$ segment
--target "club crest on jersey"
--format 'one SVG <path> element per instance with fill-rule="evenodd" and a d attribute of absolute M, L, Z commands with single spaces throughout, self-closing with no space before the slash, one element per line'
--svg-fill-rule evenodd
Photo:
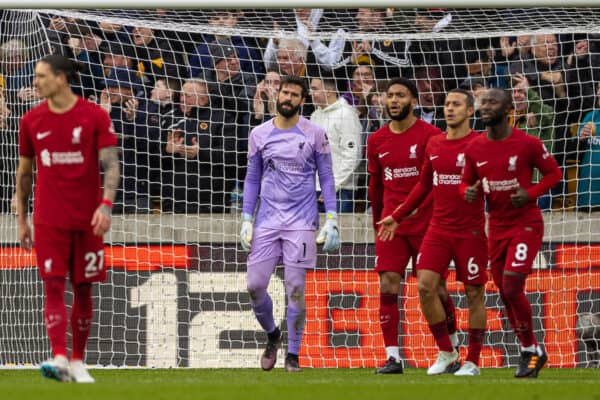
<path fill-rule="evenodd" d="M 73 128 L 72 135 L 72 144 L 80 144 L 81 139 L 81 135 L 82 127 L 80 126 Z"/>
<path fill-rule="evenodd" d="M 509 157 L 508 164 L 508 171 L 516 171 L 516 165 L 518 156 L 516 155 L 514 156 Z"/>
<path fill-rule="evenodd" d="M 464 153 L 460 153 L 457 155 L 456 166 L 459 167 L 464 167 L 465 165 L 465 157 Z"/>
<path fill-rule="evenodd" d="M 433 186 L 438 186 L 438 175 L 437 171 L 433 171 Z"/>
<path fill-rule="evenodd" d="M 410 146 L 409 151 L 409 158 L 412 159 L 416 159 L 417 157 L 416 153 L 417 145 L 418 144 L 413 144 L 415 145 Z"/>
<path fill-rule="evenodd" d="M 391 180 L 392 180 L 393 176 L 392 170 L 388 167 L 385 167 L 384 170 L 384 180 L 388 181 Z"/>

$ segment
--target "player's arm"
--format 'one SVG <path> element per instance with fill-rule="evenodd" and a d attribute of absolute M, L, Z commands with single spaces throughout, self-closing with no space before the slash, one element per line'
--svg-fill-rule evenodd
<path fill-rule="evenodd" d="M 108 146 L 99 150 L 99 158 L 104 171 L 103 192 L 103 200 L 93 215 L 91 223 L 95 235 L 101 236 L 110 229 L 111 221 L 111 214 L 112 204 L 115 198 L 120 179 L 118 151 L 115 146 Z"/>
<path fill-rule="evenodd" d="M 461 182 L 459 189 L 460 195 L 469 203 L 473 202 L 479 194 L 480 188 L 480 181 L 477 174 L 473 160 L 465 153 L 465 166 L 463 170 Z"/>
<path fill-rule="evenodd" d="M 533 163 L 535 167 L 539 170 L 543 177 L 538 183 L 526 189 L 521 188 L 514 194 L 511 197 L 514 207 L 519 207 L 530 201 L 533 201 L 545 193 L 557 184 L 562 178 L 562 172 L 555 159 L 546 148 L 540 140 L 534 139 L 537 143 L 531 147 Z"/>
<path fill-rule="evenodd" d="M 253 234 L 253 222 L 254 214 L 260 191 L 263 171 L 262 168 L 262 154 L 256 141 L 256 136 L 253 129 L 250 134 L 249 140 L 248 159 L 248 164 L 244 184 L 242 223 L 240 234 L 240 241 L 241 245 L 244 250 L 250 250 Z"/>
<path fill-rule="evenodd" d="M 317 244 L 323 244 L 323 250 L 328 252 L 337 250 L 340 245 L 339 231 L 337 223 L 337 206 L 335 186 L 330 146 L 326 135 L 323 130 L 316 137 L 315 156 L 320 185 L 326 212 L 326 221 L 316 239 Z"/>
<path fill-rule="evenodd" d="M 17 186 L 16 190 L 17 202 L 17 212 L 18 220 L 19 240 L 22 247 L 27 250 L 30 250 L 32 246 L 32 238 L 31 229 L 28 222 L 28 207 L 33 185 L 33 158 L 30 157 L 20 156 L 16 180 Z"/>
<path fill-rule="evenodd" d="M 381 170 L 376 152 L 375 147 L 371 140 L 368 140 L 367 151 L 367 163 L 369 176 L 368 195 L 371 206 L 373 221 L 373 227 L 377 233 L 377 223 L 381 218 L 383 207 L 383 194 L 384 190 L 383 181 L 381 174 Z"/>
<path fill-rule="evenodd" d="M 425 160 L 420 175 L 420 179 L 412 189 L 405 201 L 396 207 L 392 214 L 387 216 L 377 223 L 379 226 L 378 235 L 381 240 L 391 240 L 400 222 L 407 217 L 414 214 L 419 206 L 426 208 L 432 199 L 431 193 L 433 176 L 433 168 L 429 156 L 429 150 L 425 154 Z"/>

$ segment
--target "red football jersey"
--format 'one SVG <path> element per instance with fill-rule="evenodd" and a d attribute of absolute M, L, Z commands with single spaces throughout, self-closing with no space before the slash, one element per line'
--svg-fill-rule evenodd
<path fill-rule="evenodd" d="M 110 146 L 116 146 L 117 140 L 108 114 L 99 106 L 79 97 L 74 107 L 65 113 L 59 114 L 51 112 L 46 101 L 33 108 L 22 117 L 20 126 L 19 145 L 20 155 L 24 157 L 35 157 L 37 172 L 35 188 L 34 213 L 34 223 L 62 227 L 66 229 L 89 229 L 93 214 L 99 205 L 102 197 L 98 150 Z"/>
<path fill-rule="evenodd" d="M 479 179 L 487 201 L 489 214 L 490 236 L 511 236 L 510 230 L 517 224 L 543 223 L 542 215 L 533 195 L 536 191 L 532 182 L 532 175 L 535 167 L 545 176 L 552 175 L 552 184 L 556 183 L 555 178 L 560 179 L 561 173 L 556 161 L 538 138 L 528 135 L 517 128 L 513 128 L 511 135 L 504 140 L 494 141 L 488 139 L 486 133 L 482 134 L 471 142 L 465 152 L 465 165 L 462 180 L 467 185 L 472 185 Z M 511 202 L 511 196 L 519 186 L 525 189 L 530 193 L 530 201 L 522 207 L 516 209 Z M 538 185 L 543 184 L 542 180 Z"/>
<path fill-rule="evenodd" d="M 426 147 L 430 137 L 442 133 L 439 129 L 417 118 L 413 126 L 400 134 L 392 132 L 387 124 L 369 137 L 367 145 L 368 171 L 370 175 L 369 192 L 374 222 L 378 221 L 383 217 L 390 215 L 397 206 L 405 200 L 412 189 L 419 180 L 421 168 L 423 164 Z M 403 221 L 398 227 L 397 232 L 403 235 L 422 235 L 428 226 L 431 215 L 431 202 L 422 205 L 416 215 Z"/>
<path fill-rule="evenodd" d="M 405 217 L 424 200 L 426 195 L 431 192 L 433 196 L 433 212 L 430 229 L 440 233 L 449 234 L 455 237 L 462 237 L 467 238 L 484 235 L 484 205 L 482 196 L 472 203 L 467 203 L 459 191 L 463 167 L 465 166 L 465 150 L 470 142 L 481 135 L 472 130 L 467 136 L 456 140 L 448 140 L 445 135 L 438 135 L 431 138 L 426 148 L 425 159 L 419 183 L 402 206 L 394 212 L 394 218 Z"/>

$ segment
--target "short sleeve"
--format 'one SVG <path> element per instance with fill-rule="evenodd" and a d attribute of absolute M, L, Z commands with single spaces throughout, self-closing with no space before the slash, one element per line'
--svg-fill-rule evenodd
<path fill-rule="evenodd" d="M 20 156 L 32 158 L 35 154 L 32 142 L 31 141 L 31 136 L 29 126 L 27 120 L 24 115 L 21 120 L 19 131 L 19 152 Z"/>
<path fill-rule="evenodd" d="M 117 138 L 115 133 L 113 124 L 107 112 L 98 106 L 94 106 L 96 110 L 97 118 L 96 134 L 97 136 L 97 148 L 100 149 L 117 145 Z"/>

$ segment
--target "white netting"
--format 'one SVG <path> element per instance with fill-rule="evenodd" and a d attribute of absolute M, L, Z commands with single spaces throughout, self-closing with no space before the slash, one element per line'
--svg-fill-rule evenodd
<path fill-rule="evenodd" d="M 301 351 L 301 365 L 317 367 L 375 367 L 385 358 L 379 324 L 377 275 L 373 272 L 374 254 L 364 158 L 365 137 L 386 122 L 381 93 L 385 80 L 399 75 L 416 79 L 420 93 L 418 115 L 444 129 L 441 105 L 445 91 L 462 86 L 478 94 L 481 87 L 513 87 L 516 107 L 510 121 L 545 141 L 565 171 L 565 183 L 540 200 L 546 220 L 545 243 L 527 287 L 533 307 L 536 336 L 546 344 L 552 366 L 589 366 L 597 361 L 598 337 L 594 314 L 600 312 L 600 279 L 594 271 L 600 264 L 596 207 L 600 207 L 600 173 L 597 136 L 579 140 L 576 135 L 586 123 L 600 124 L 596 91 L 600 62 L 600 17 L 594 8 L 466 9 L 289 10 L 0 10 L 0 115 L 0 366 L 36 364 L 50 355 L 42 315 L 42 288 L 32 256 L 17 249 L 16 219 L 10 210 L 17 160 L 17 133 L 19 117 L 39 100 L 31 87 L 35 61 L 54 51 L 78 60 L 85 68 L 74 91 L 103 105 L 110 113 L 120 140 L 123 179 L 111 233 L 106 237 L 109 280 L 95 292 L 96 315 L 88 348 L 87 362 L 100 365 L 219 367 L 255 367 L 266 338 L 253 316 L 245 286 L 245 254 L 237 246 L 238 220 L 249 130 L 274 114 L 272 90 L 284 72 L 334 80 L 339 94 L 358 112 L 355 126 L 363 153 L 350 163 L 355 169 L 338 171 L 351 212 L 340 215 L 343 244 L 339 256 L 319 255 L 316 272 L 309 274 L 307 289 L 307 323 Z M 426 367 L 436 355 L 436 349 L 420 310 L 414 278 L 408 278 L 401 290 L 401 355 L 411 366 Z M 497 290 L 490 284 L 487 291 L 488 331 L 482 356 L 482 366 L 515 365 L 518 355 L 517 342 L 504 317 Z M 461 341 L 466 342 L 467 310 L 462 289 L 451 276 L 448 288 L 456 301 Z M 270 286 L 277 322 L 286 320 L 282 274 L 279 269 Z M 318 94 L 302 110 L 309 117 L 319 101 Z M 342 121 L 331 119 L 331 130 Z M 482 129 L 477 116 L 473 127 Z"/>

